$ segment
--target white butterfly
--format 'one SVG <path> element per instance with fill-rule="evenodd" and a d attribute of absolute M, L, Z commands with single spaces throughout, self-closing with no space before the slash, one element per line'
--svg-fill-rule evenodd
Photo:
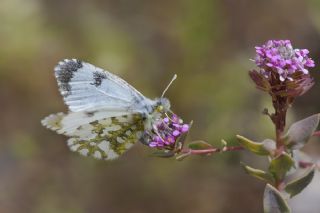
<path fill-rule="evenodd" d="M 60 113 L 50 115 L 42 120 L 42 124 L 48 128 L 66 136 L 70 137 L 67 142 L 72 151 L 76 151 L 85 156 L 92 156 L 97 159 L 114 159 L 123 153 L 133 145 L 136 141 L 144 141 L 144 132 L 152 129 L 154 122 L 164 113 L 170 111 L 170 101 L 162 96 L 176 77 L 175 75 L 161 97 L 154 100 L 147 98 L 125 81 L 107 71 L 76 59 L 70 60 L 66 59 L 58 64 L 54 69 L 60 92 L 63 96 L 64 100 L 70 111 L 68 114 Z"/>

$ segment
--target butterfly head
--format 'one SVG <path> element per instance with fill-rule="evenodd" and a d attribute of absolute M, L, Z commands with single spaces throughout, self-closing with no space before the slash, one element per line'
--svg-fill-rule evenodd
<path fill-rule="evenodd" d="M 158 98 L 154 101 L 156 101 L 156 106 L 155 111 L 158 113 L 163 113 L 170 112 L 170 108 L 171 106 L 170 101 L 166 98 L 164 96 L 166 92 L 173 82 L 177 77 L 177 75 L 175 74 L 167 86 L 164 90 L 160 98 Z"/>
<path fill-rule="evenodd" d="M 160 113 L 165 113 L 169 111 L 170 111 L 171 103 L 170 105 L 170 101 L 166 98 L 162 97 L 161 98 L 157 98 L 156 101 L 156 106 L 155 110 Z"/>

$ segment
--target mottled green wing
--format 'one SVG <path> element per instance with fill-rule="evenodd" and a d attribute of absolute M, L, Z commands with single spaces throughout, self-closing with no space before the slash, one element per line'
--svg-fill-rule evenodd
<path fill-rule="evenodd" d="M 135 143 L 139 140 L 142 134 L 143 130 L 143 121 L 140 115 L 136 114 L 137 115 L 126 115 L 117 117 L 107 118 L 101 120 L 97 120 L 85 125 L 81 126 L 76 130 L 80 132 L 85 131 L 92 134 L 90 138 L 79 137 L 81 136 L 71 138 L 67 141 L 69 146 L 72 151 L 76 151 L 85 156 L 92 156 L 97 159 L 102 159 L 109 160 L 114 159 L 118 157 L 131 147 Z"/>
<path fill-rule="evenodd" d="M 79 153 L 84 156 L 91 156 L 97 159 L 101 159 L 108 160 L 115 159 L 118 157 L 131 147 L 135 143 L 140 140 L 140 138 L 144 130 L 143 120 L 141 114 L 131 114 L 94 120 L 88 123 L 80 125 L 71 131 L 65 131 L 66 128 L 59 128 L 63 122 L 63 115 L 61 114 L 51 115 L 50 123 L 54 125 L 55 129 L 51 126 L 46 126 L 58 132 L 69 136 L 67 143 L 71 150 Z M 49 123 L 48 118 L 45 123 Z M 64 133 L 60 131 L 64 129 Z"/>

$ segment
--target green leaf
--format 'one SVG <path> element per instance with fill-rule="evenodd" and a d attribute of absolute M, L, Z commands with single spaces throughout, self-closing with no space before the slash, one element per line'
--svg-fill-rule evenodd
<path fill-rule="evenodd" d="M 267 184 L 264 192 L 263 205 L 264 209 L 264 213 L 290 213 L 291 211 L 287 203 L 283 197 L 282 196 L 280 192 L 271 185 L 269 184 Z"/>
<path fill-rule="evenodd" d="M 282 180 L 286 174 L 294 165 L 294 160 L 286 153 L 282 153 L 281 155 L 271 160 L 269 168 L 269 172 L 274 175 L 274 177 L 278 180 Z"/>
<path fill-rule="evenodd" d="M 153 156 L 155 157 L 168 158 L 172 157 L 176 154 L 174 152 L 170 151 L 155 151 L 157 152 L 153 152 L 152 155 Z"/>
<path fill-rule="evenodd" d="M 200 150 L 211 149 L 213 148 L 212 145 L 204 141 L 198 140 L 200 141 L 194 141 L 188 144 L 188 147 L 193 150 Z"/>
<path fill-rule="evenodd" d="M 272 175 L 262 170 L 256 169 L 253 168 L 243 164 L 242 162 L 241 164 L 244 169 L 246 173 L 254 177 L 263 181 L 265 181 L 269 183 L 273 184 L 275 180 L 274 179 Z"/>
<path fill-rule="evenodd" d="M 314 115 L 313 115 L 297 122 L 291 125 L 287 133 L 284 137 L 284 139 L 287 145 L 290 149 L 300 149 L 306 144 L 317 128 L 319 124 L 320 115 L 319 113 Z"/>
<path fill-rule="evenodd" d="M 314 176 L 315 171 L 315 167 L 313 167 L 310 169 L 304 174 L 299 178 L 294 180 L 287 184 L 286 188 L 285 186 L 285 191 L 289 193 L 290 195 L 290 197 L 292 197 L 300 193 L 312 180 Z"/>
<path fill-rule="evenodd" d="M 270 144 L 272 140 L 270 139 L 268 139 L 264 141 L 265 142 L 257 142 L 251 141 L 251 140 L 239 135 L 236 136 L 239 142 L 243 147 L 252 152 L 258 155 L 268 155 L 272 154 L 272 152 Z M 266 147 L 266 145 L 265 141 L 266 141 L 267 141 L 268 145 Z M 274 145 L 273 146 L 275 149 L 275 143 L 273 140 Z"/>

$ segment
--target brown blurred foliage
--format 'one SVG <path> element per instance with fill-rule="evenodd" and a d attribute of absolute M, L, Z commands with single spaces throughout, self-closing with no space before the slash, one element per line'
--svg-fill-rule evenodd
<path fill-rule="evenodd" d="M 297 0 L 243 1 L 228 0 L 222 1 L 116 0 L 68 1 L 58 0 L 1 0 L 0 5 L 0 95 L 1 108 L 0 139 L 0 212 L 70 212 L 74 213 L 97 212 L 261 212 L 263 184 L 248 176 L 239 167 L 240 160 L 262 169 L 266 162 L 246 153 L 228 153 L 205 158 L 194 157 L 178 163 L 173 160 L 152 158 L 147 147 L 139 144 L 117 161 L 102 162 L 82 157 L 69 151 L 65 142 L 66 138 L 49 131 L 40 125 L 40 120 L 50 113 L 67 110 L 58 92 L 52 69 L 58 61 L 65 58 L 79 58 L 120 75 L 148 97 L 158 97 L 175 72 L 178 78 L 167 94 L 175 111 L 187 121 L 194 120 L 191 139 L 203 139 L 219 147 L 221 137 L 234 144 L 234 134 L 239 133 L 258 140 L 273 136 L 273 129 L 270 121 L 260 113 L 263 108 L 271 106 L 269 98 L 255 89 L 246 72 L 254 66 L 249 60 L 254 55 L 254 46 L 268 39 L 291 39 L 295 46 L 310 49 L 314 59 L 319 65 L 320 45 L 319 31 L 320 27 L 320 4 L 315 0 L 301 1 Z M 291 120 L 295 117 L 300 118 L 315 112 L 320 108 L 318 93 L 319 87 L 317 83 L 311 92 L 300 98 L 290 116 Z M 319 75 L 316 69 L 311 74 L 319 81 Z M 312 147 L 319 150 L 319 145 Z"/>

